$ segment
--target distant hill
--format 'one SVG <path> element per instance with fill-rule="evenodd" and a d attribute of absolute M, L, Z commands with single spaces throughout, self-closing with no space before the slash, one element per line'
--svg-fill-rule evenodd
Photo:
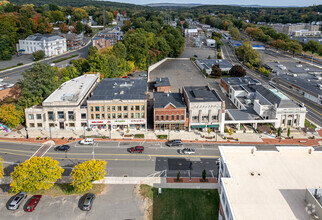
<path fill-rule="evenodd" d="M 150 3 L 152 4 L 147 4 L 145 5 L 151 7 L 168 8 L 189 8 L 198 6 L 202 6 L 204 4 L 199 4 L 195 3 L 187 4 L 181 3 L 183 4 L 169 3 Z"/>

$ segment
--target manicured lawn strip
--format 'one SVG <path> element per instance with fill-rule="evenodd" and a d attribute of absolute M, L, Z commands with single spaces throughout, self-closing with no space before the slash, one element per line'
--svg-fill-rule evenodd
<path fill-rule="evenodd" d="M 305 120 L 305 127 L 312 128 L 312 129 L 316 129 L 316 124 L 315 126 L 312 122 L 311 124 L 308 120 Z"/>
<path fill-rule="evenodd" d="M 198 219 L 203 220 L 218 219 L 219 203 L 219 196 L 217 190 L 177 189 L 162 189 L 162 194 L 157 195 L 157 190 L 155 187 L 153 190 L 154 194 L 153 199 L 153 220 L 162 220 L 166 219 L 181 220 L 181 219 L 188 220 L 193 220 Z"/>
<path fill-rule="evenodd" d="M 24 64 L 22 63 L 18 63 L 17 65 L 11 66 L 6 68 L 0 69 L 0 71 L 6 70 L 9 69 L 16 67 L 21 66 Z"/>
<path fill-rule="evenodd" d="M 75 57 L 79 55 L 80 54 L 76 54 L 66 57 L 61 58 L 57 60 L 54 60 L 53 63 L 58 63 L 69 59 Z"/>

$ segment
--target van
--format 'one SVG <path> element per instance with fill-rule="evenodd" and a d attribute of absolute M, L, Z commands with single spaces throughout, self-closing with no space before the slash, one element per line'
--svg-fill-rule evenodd
<path fill-rule="evenodd" d="M 94 139 L 90 138 L 88 138 L 81 140 L 79 143 L 79 144 L 84 145 L 93 145 L 94 143 Z"/>

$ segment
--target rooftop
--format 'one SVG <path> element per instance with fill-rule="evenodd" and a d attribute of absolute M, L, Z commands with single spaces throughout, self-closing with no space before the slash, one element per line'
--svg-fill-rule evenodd
<path fill-rule="evenodd" d="M 38 34 L 28 36 L 25 40 L 41 41 L 54 41 L 58 39 L 66 39 L 58 35 L 42 34 L 36 33 Z"/>
<path fill-rule="evenodd" d="M 181 93 L 154 93 L 154 95 L 153 95 L 155 99 L 154 104 L 154 108 L 164 108 L 168 105 L 171 104 L 176 108 L 186 108 L 186 106 L 183 100 L 182 101 L 182 97 Z"/>
<path fill-rule="evenodd" d="M 155 87 L 168 86 L 170 86 L 169 78 L 167 77 L 163 77 L 165 78 L 156 78 L 156 82 Z"/>
<path fill-rule="evenodd" d="M 255 220 L 290 219 L 313 220 L 313 216 L 309 215 L 306 211 L 305 193 L 307 188 L 320 188 L 322 184 L 322 176 L 318 167 L 322 167 L 322 153 L 317 151 L 309 147 L 277 147 L 277 151 L 257 151 L 256 147 L 247 147 L 219 146 L 220 154 L 229 171 L 230 177 L 222 177 L 224 189 L 235 219 L 240 219 Z"/>
<path fill-rule="evenodd" d="M 231 69 L 229 68 L 233 67 L 232 63 L 229 62 L 229 61 L 221 59 L 197 59 L 197 61 L 198 61 L 203 65 L 205 69 L 211 69 L 215 64 L 219 64 L 219 66 L 222 70 L 222 68 L 228 69 L 227 68 Z"/>
<path fill-rule="evenodd" d="M 183 88 L 187 92 L 190 102 L 221 102 L 222 100 L 214 90 L 210 90 L 208 86 L 187 86 Z"/>
<path fill-rule="evenodd" d="M 262 119 L 253 109 L 249 108 L 246 109 L 248 110 L 231 109 L 227 110 L 228 113 L 231 117 L 233 121 L 237 121 L 252 120 L 262 120 Z"/>
<path fill-rule="evenodd" d="M 145 79 L 138 79 L 118 78 L 104 78 L 94 92 L 93 96 L 88 101 L 105 100 L 146 100 L 147 96 L 146 94 L 147 90 L 147 80 Z"/>
<path fill-rule="evenodd" d="M 260 84 L 260 82 L 255 79 L 254 79 L 250 77 L 230 77 L 226 78 L 221 78 L 225 83 L 231 86 L 236 85 L 241 85 L 256 84 Z"/>
<path fill-rule="evenodd" d="M 86 74 L 84 75 L 83 75 L 68 81 L 64 83 L 57 89 L 43 102 L 43 106 L 52 105 L 81 105 L 80 101 L 82 101 L 84 97 L 92 87 L 94 83 L 98 80 L 99 76 L 96 74 Z"/>

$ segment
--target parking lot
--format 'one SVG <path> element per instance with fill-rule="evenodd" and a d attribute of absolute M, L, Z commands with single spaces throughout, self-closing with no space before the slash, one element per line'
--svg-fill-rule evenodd
<path fill-rule="evenodd" d="M 193 57 L 197 59 L 208 59 L 209 55 L 211 59 L 215 59 L 216 57 L 216 51 L 214 48 L 204 47 L 204 46 L 200 48 L 194 47 L 186 47 L 185 49 L 180 56 L 180 58 L 189 58 Z"/>
<path fill-rule="evenodd" d="M 97 195 L 91 211 L 83 211 L 78 207 L 80 206 L 79 201 L 83 195 L 76 195 L 59 197 L 43 196 L 34 211 L 29 213 L 23 210 L 25 204 L 31 196 L 28 196 L 21 205 L 18 210 L 10 211 L 6 208 L 7 202 L 11 199 L 13 195 L 8 195 L 0 190 L 0 210 L 1 214 L 0 219 L 6 220 L 11 219 L 19 219 L 23 220 L 36 219 L 45 219 L 49 220 L 64 219 L 62 220 L 77 219 L 81 220 L 86 219 L 143 219 L 144 214 L 140 202 L 133 192 L 134 188 L 134 185 L 107 185 L 105 192 L 101 195 Z"/>
<path fill-rule="evenodd" d="M 154 70 L 153 71 L 149 73 L 149 81 L 155 81 L 157 77 L 168 77 L 171 85 L 171 91 L 173 92 L 177 92 L 183 88 L 181 87 L 188 86 L 203 86 L 207 85 L 207 81 L 197 67 L 189 60 L 168 60 L 162 64 Z"/>

